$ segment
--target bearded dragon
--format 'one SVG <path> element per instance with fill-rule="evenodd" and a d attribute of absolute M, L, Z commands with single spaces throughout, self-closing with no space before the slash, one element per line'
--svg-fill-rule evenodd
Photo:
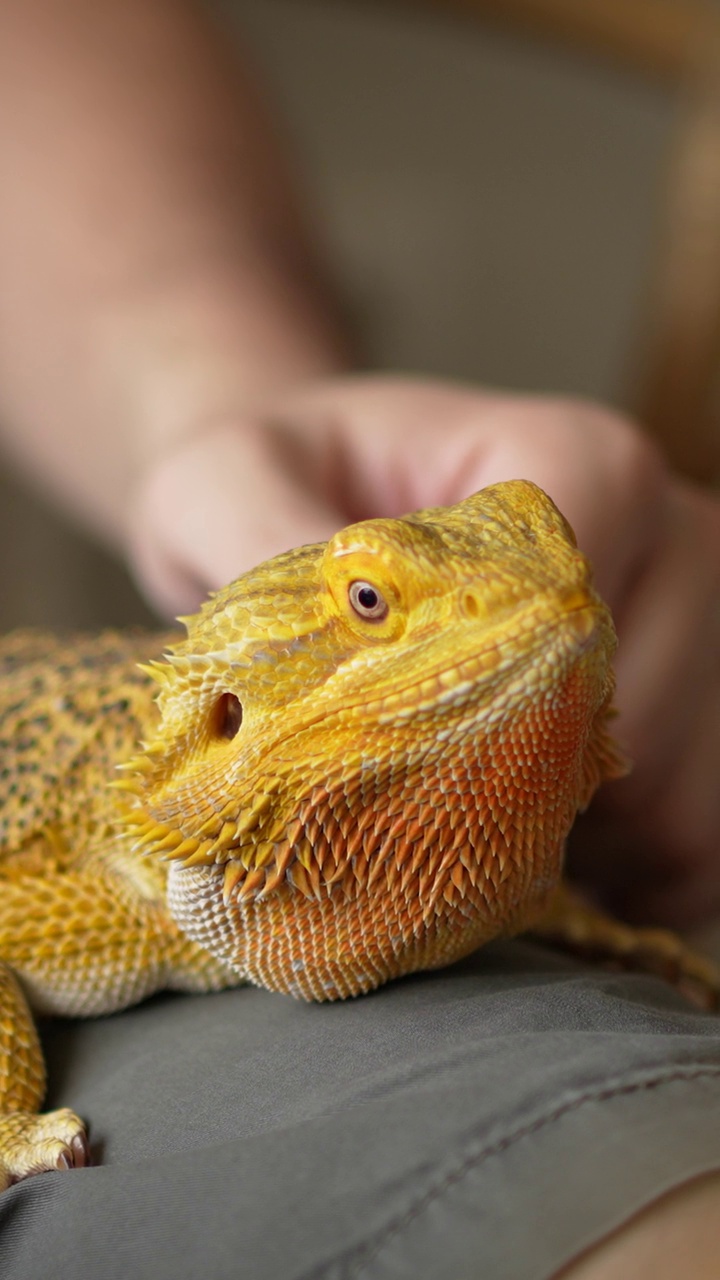
<path fill-rule="evenodd" d="M 546 935 L 612 954 L 642 952 L 713 992 L 720 989 L 718 974 L 664 933 L 640 935 L 597 914 L 560 886 L 564 843 L 572 822 L 603 780 L 625 772 L 625 762 L 611 735 L 615 630 L 567 523 L 547 496 L 529 482 L 497 484 L 453 507 L 351 525 L 325 544 L 301 547 L 258 567 L 215 595 L 186 623 L 187 638 L 109 634 L 66 640 L 20 631 L 0 647 L 0 1187 L 39 1171 L 88 1162 L 84 1122 L 68 1109 L 40 1114 L 45 1074 L 32 1014 L 93 1015 L 119 1010 L 162 989 L 209 991 L 247 981 L 313 1001 L 356 996 L 405 973 L 449 964 L 493 938 L 533 927 Z"/>

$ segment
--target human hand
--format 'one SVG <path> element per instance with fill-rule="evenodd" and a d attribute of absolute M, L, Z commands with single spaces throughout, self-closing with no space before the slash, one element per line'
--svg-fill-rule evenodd
<path fill-rule="evenodd" d="M 618 626 L 618 735 L 637 765 L 629 778 L 608 786 L 585 843 L 594 852 L 589 877 L 621 909 L 679 922 L 720 909 L 720 663 L 717 658 L 720 590 L 720 501 L 668 474 L 651 444 L 631 425 L 612 413 L 582 403 L 500 395 L 431 382 L 383 377 L 331 379 L 278 397 L 254 417 L 213 423 L 156 460 L 136 490 L 131 555 L 149 595 L 165 612 L 194 609 L 208 588 L 219 587 L 255 563 L 293 545 L 323 540 L 347 522 L 455 502 L 491 482 L 517 477 L 531 478 L 552 496 L 576 530 L 580 546 L 595 564 L 598 587 L 614 610 Z"/>

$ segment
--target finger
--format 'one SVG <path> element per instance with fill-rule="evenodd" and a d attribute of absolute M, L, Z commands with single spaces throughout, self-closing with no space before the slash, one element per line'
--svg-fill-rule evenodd
<path fill-rule="evenodd" d="M 648 837 L 659 852 L 660 866 L 666 869 L 666 878 L 656 876 L 648 883 L 647 896 L 648 910 L 654 911 L 659 919 L 672 919 L 684 926 L 720 913 L 720 788 L 718 784 L 718 762 L 720 758 L 720 677 L 706 691 L 705 706 L 696 724 L 692 740 L 681 754 L 662 795 L 649 812 Z"/>
<path fill-rule="evenodd" d="M 317 492 L 300 481 L 278 451 L 277 440 L 255 423 L 221 424 L 180 446 L 173 454 L 160 460 L 138 488 L 131 522 L 133 560 L 142 585 L 162 610 L 176 612 L 195 608 L 209 590 L 223 586 L 259 562 L 293 546 L 327 539 L 343 522 L 343 516 Z"/>
<path fill-rule="evenodd" d="M 621 711 L 618 732 L 638 766 L 619 792 L 639 806 L 665 782 L 668 770 L 690 744 L 696 725 L 715 683 L 718 664 L 718 601 L 720 597 L 720 506 L 692 487 L 675 484 L 670 494 L 665 532 L 625 604 L 620 621 L 620 643 L 617 660 L 617 701 Z"/>
<path fill-rule="evenodd" d="M 637 429 L 617 415 L 581 402 L 510 396 L 412 379 L 368 377 L 333 381 L 280 400 L 275 408 L 278 421 L 303 434 L 316 475 L 322 475 L 325 491 L 338 494 L 338 505 L 357 519 L 373 515 L 398 515 L 417 508 L 456 502 L 488 484 L 515 478 L 531 479 L 549 493 L 575 529 L 579 544 L 595 565 L 599 588 L 613 606 L 620 607 L 627 586 L 661 531 L 665 474 L 657 451 Z"/>
<path fill-rule="evenodd" d="M 492 443 L 482 463 L 480 477 L 485 484 L 517 475 L 533 480 L 552 497 L 575 531 L 578 544 L 594 566 L 597 586 L 617 615 L 621 611 L 634 578 L 661 535 L 664 519 L 665 472 L 656 450 L 639 431 L 619 416 L 580 402 L 532 401 L 499 404 L 483 423 L 483 430 L 492 432 Z"/>

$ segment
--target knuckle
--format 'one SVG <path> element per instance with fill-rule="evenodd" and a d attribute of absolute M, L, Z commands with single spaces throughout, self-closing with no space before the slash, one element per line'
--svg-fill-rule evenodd
<path fill-rule="evenodd" d="M 665 462 L 658 446 L 644 430 L 630 418 L 616 411 L 593 405 L 585 407 L 588 425 L 601 444 L 604 465 L 609 476 L 620 491 L 625 491 L 636 499 L 639 492 L 644 492 L 650 497 L 659 494 L 666 482 L 667 476 Z"/>

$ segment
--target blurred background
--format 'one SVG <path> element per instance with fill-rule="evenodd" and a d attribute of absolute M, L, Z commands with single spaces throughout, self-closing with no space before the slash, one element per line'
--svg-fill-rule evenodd
<path fill-rule="evenodd" d="M 715 465 L 716 427 L 708 406 L 712 389 L 706 367 L 719 332 L 720 188 L 713 157 L 720 163 L 720 114 L 716 52 L 705 6 L 687 0 L 497 0 L 415 4 L 398 0 L 227 0 L 213 6 L 230 40 L 242 37 L 263 70 L 286 131 L 293 139 L 340 294 L 373 366 L 477 381 L 506 388 L 579 394 L 638 409 L 678 451 L 680 464 L 706 477 Z M 0 466 L 0 629 L 27 624 L 80 628 L 152 621 L 122 567 Z M 685 282 L 700 291 L 686 298 Z"/>

